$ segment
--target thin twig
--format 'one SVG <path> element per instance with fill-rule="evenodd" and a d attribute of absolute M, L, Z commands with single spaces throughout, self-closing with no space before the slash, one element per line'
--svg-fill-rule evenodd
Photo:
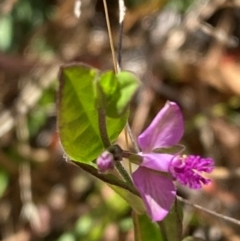
<path fill-rule="evenodd" d="M 20 144 L 18 148 L 19 150 L 19 154 L 26 160 L 20 164 L 19 173 L 20 194 L 22 203 L 23 204 L 21 212 L 21 217 L 26 220 L 30 222 L 30 224 L 33 229 L 37 229 L 41 228 L 41 223 L 38 211 L 32 199 L 32 192 L 31 173 L 31 169 L 30 164 L 27 160 L 29 159 L 30 155 L 29 136 L 29 132 L 27 126 L 27 122 L 26 115 L 18 115 L 17 122 L 16 120 L 17 126 L 17 136 L 19 140 Z"/>
<path fill-rule="evenodd" d="M 134 149 L 137 153 L 141 151 L 140 150 L 136 141 L 131 130 L 131 128 L 128 122 L 127 121 L 126 127 L 131 141 L 133 145 Z"/>
<path fill-rule="evenodd" d="M 134 135 L 139 135 L 143 129 L 144 125 L 149 114 L 151 108 L 150 108 L 153 102 L 155 94 L 152 88 L 147 87 L 149 86 L 144 86 L 144 87 L 140 89 L 138 99 L 140 100 L 136 109 L 135 110 L 135 111 L 132 123 L 133 123 L 131 128 Z"/>
<path fill-rule="evenodd" d="M 119 39 L 120 39 L 123 33 L 123 22 L 120 26 L 119 31 Z M 119 41 L 118 44 L 118 52 L 121 53 L 122 51 L 122 41 Z M 120 54 L 116 55 L 118 56 L 118 62 L 119 66 L 121 66 L 122 60 L 122 55 Z"/>
<path fill-rule="evenodd" d="M 193 207 L 203 211 L 216 217 L 220 218 L 224 220 L 235 224 L 240 225 L 240 220 L 235 219 L 221 214 L 217 213 L 214 211 L 209 210 L 199 205 L 191 203 L 191 202 L 179 196 L 177 196 L 177 199 L 182 202 Z"/>
<path fill-rule="evenodd" d="M 117 63 L 114 49 L 113 40 L 112 36 L 110 23 L 109 18 L 107 5 L 106 0 L 103 0 L 104 8 L 106 19 L 107 26 L 109 38 L 112 55 L 114 68 L 114 69 L 117 74 L 118 71 L 118 67 Z"/>
<path fill-rule="evenodd" d="M 117 56 L 119 68 L 121 68 L 122 56 L 122 42 L 123 34 L 124 20 L 126 8 L 124 2 L 124 0 L 119 0 L 119 36 L 118 43 Z"/>

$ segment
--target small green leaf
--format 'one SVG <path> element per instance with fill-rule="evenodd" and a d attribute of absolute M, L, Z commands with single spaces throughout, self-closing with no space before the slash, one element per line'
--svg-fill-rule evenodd
<path fill-rule="evenodd" d="M 59 136 L 63 147 L 68 156 L 72 159 L 81 162 L 89 163 L 99 155 L 104 149 L 99 131 L 98 120 L 98 113 L 96 109 L 95 101 L 94 83 L 100 74 L 98 70 L 82 64 L 71 64 L 61 68 L 59 77 L 60 85 L 58 99 L 58 108 L 57 112 Z M 106 118 L 106 123 L 108 135 L 112 142 L 116 139 L 124 127 L 126 123 L 128 113 L 118 119 Z"/>
<path fill-rule="evenodd" d="M 137 212 L 135 213 L 141 214 L 146 212 L 145 209 L 143 202 L 140 197 L 137 196 L 129 191 L 118 186 L 108 184 L 112 189 L 128 203 L 130 207 L 131 207 Z"/>
<path fill-rule="evenodd" d="M 176 201 L 175 202 L 175 203 L 167 216 L 163 221 L 156 223 L 152 222 L 148 216 L 146 215 L 134 215 L 134 221 L 135 233 L 136 241 L 149 241 L 147 240 L 156 241 L 181 241 L 182 233 L 182 213 L 180 204 Z"/>
<path fill-rule="evenodd" d="M 137 241 L 165 241 L 162 237 L 161 233 L 157 224 L 151 221 L 149 217 L 145 214 L 146 215 L 139 215 L 133 214 L 134 225 L 135 239 Z"/>
<path fill-rule="evenodd" d="M 181 241 L 182 239 L 182 209 L 181 205 L 179 201 L 175 200 L 175 202 L 171 210 L 163 221 L 159 222 L 158 222 L 163 238 L 164 241 Z"/>
<path fill-rule="evenodd" d="M 143 203 L 138 192 L 135 188 L 135 187 L 124 182 L 117 177 L 112 174 L 105 174 L 99 173 L 97 169 L 94 167 L 83 163 L 75 162 L 74 163 L 82 169 L 99 179 L 106 183 L 117 193 L 139 214 L 145 213 L 145 208 Z"/>
<path fill-rule="evenodd" d="M 129 104 L 134 94 L 138 88 L 140 83 L 138 79 L 133 73 L 126 71 L 122 71 L 115 75 L 111 70 L 102 74 L 99 80 L 97 83 L 100 89 L 100 93 L 99 94 L 98 99 L 100 99 L 103 106 L 106 111 L 107 116 L 114 118 L 118 118 L 120 116 L 126 111 Z"/>

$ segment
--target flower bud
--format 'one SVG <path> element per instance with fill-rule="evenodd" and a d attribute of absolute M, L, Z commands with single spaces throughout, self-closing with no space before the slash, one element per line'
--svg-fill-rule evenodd
<path fill-rule="evenodd" d="M 114 158 L 112 154 L 108 151 L 105 151 L 97 158 L 96 162 L 98 169 L 100 173 L 106 173 L 111 170 L 114 169 Z"/>

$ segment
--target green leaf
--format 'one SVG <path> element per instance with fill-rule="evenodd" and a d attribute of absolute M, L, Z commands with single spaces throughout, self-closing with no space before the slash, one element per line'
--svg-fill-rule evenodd
<path fill-rule="evenodd" d="M 182 212 L 180 204 L 176 201 L 175 202 L 175 203 L 167 216 L 163 221 L 156 223 L 152 222 L 148 216 L 146 215 L 134 215 L 134 226 L 135 236 L 137 241 L 149 241 L 147 240 L 156 241 L 181 241 L 182 233 Z"/>
<path fill-rule="evenodd" d="M 145 208 L 143 203 L 138 192 L 135 188 L 135 187 L 124 182 L 112 174 L 105 174 L 99 173 L 97 169 L 94 167 L 83 163 L 75 162 L 74 163 L 82 169 L 87 172 L 106 183 L 119 195 L 139 214 L 145 213 Z"/>
<path fill-rule="evenodd" d="M 114 118 L 118 118 L 120 116 L 126 111 L 129 104 L 132 98 L 139 86 L 140 82 L 136 76 L 132 73 L 127 71 L 122 71 L 115 75 L 111 70 L 102 74 L 98 82 L 97 82 L 99 89 L 100 87 L 100 92 L 98 97 L 103 105 L 103 106 L 106 111 L 107 116 Z"/>
<path fill-rule="evenodd" d="M 139 215 L 133 214 L 134 226 L 135 240 L 138 241 L 165 241 L 162 236 L 160 231 L 158 225 L 150 220 L 150 219 L 146 214 L 144 215 Z"/>
<path fill-rule="evenodd" d="M 68 156 L 72 159 L 81 162 L 89 163 L 99 155 L 104 149 L 99 131 L 98 120 L 98 113 L 96 109 L 95 102 L 94 82 L 96 81 L 99 75 L 99 71 L 98 70 L 82 64 L 71 64 L 61 68 L 59 78 L 60 84 L 58 100 L 58 108 L 57 112 L 59 136 L 63 147 Z M 126 124 L 128 113 L 118 119 L 106 118 L 106 123 L 108 135 L 112 142 L 116 139 Z"/>
<path fill-rule="evenodd" d="M 145 209 L 142 199 L 129 191 L 123 188 L 113 185 L 108 184 L 112 189 L 128 203 L 130 207 L 131 207 L 137 212 L 135 213 L 141 214 L 146 212 Z"/>
<path fill-rule="evenodd" d="M 182 209 L 181 205 L 179 201 L 175 200 L 175 202 L 171 210 L 167 216 L 163 221 L 159 222 L 158 222 L 163 238 L 164 241 L 181 241 L 182 239 Z"/>

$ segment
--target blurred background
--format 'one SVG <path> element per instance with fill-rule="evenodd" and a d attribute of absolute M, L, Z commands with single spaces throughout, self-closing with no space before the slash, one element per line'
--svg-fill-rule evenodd
<path fill-rule="evenodd" d="M 113 68 L 103 5 L 102 0 L 33 0 L 0 0 L 0 239 L 6 241 L 28 241 L 32 240 L 67 241 L 85 240 L 90 241 L 133 241 L 131 211 L 126 203 L 106 185 L 65 160 L 59 142 L 56 125 L 56 98 L 58 85 L 57 76 L 60 65 L 73 62 L 83 62 L 103 70 Z M 201 191 L 195 192 L 179 186 L 179 194 L 184 197 L 209 209 L 240 220 L 240 43 L 240 1 L 233 0 L 126 0 L 127 10 L 123 32 L 122 61 L 122 68 L 134 71 L 141 79 L 142 85 L 132 102 L 130 121 L 134 135 L 137 136 L 152 119 L 167 100 L 175 101 L 181 106 L 185 120 L 185 134 L 182 142 L 186 147 L 187 152 L 211 157 L 215 159 L 216 168 L 211 177 L 213 181 Z M 184 205 L 184 235 L 195 235 L 209 241 L 240 241 L 240 227 Z M 118 18 L 118 1 L 107 0 L 116 50 L 118 46 L 119 31 Z M 120 135 L 119 143 L 123 143 L 123 139 Z"/>

